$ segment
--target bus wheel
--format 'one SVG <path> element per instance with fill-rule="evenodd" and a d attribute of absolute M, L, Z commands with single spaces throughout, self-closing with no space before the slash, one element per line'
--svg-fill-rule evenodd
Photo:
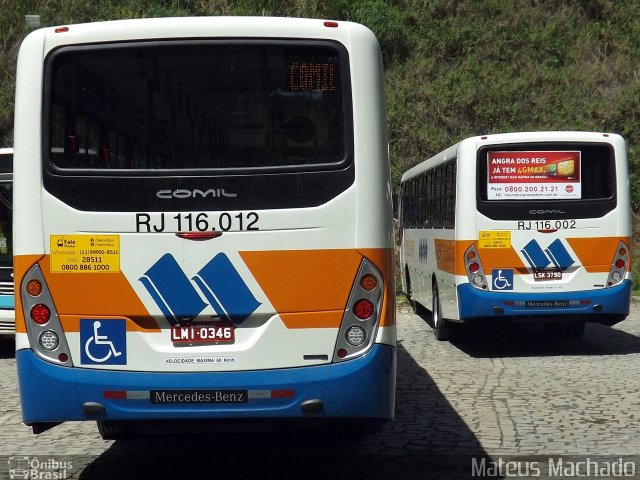
<path fill-rule="evenodd" d="M 435 338 L 440 341 L 452 340 L 451 324 L 442 316 L 441 306 L 440 304 L 438 287 L 436 282 L 434 282 L 432 290 L 432 297 L 433 301 L 432 306 L 432 318 L 434 329 Z"/>
<path fill-rule="evenodd" d="M 105 440 L 124 440 L 132 437 L 132 431 L 131 427 L 127 422 L 119 421 L 97 421 L 98 430 L 101 436 Z"/>

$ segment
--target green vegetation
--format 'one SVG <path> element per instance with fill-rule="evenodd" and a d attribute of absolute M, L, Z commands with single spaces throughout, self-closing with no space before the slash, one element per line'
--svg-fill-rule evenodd
<path fill-rule="evenodd" d="M 477 134 L 527 130 L 593 130 L 619 133 L 627 138 L 634 212 L 640 211 L 640 132 L 638 102 L 640 98 L 640 69 L 636 60 L 640 47 L 640 3 L 635 0 L 355 0 L 171 0 L 160 2 L 153 0 L 0 0 L 0 66 L 0 145 L 11 145 L 12 134 L 13 95 L 17 49 L 27 31 L 24 14 L 40 14 L 43 26 L 123 18 L 196 15 L 260 15 L 297 16 L 351 20 L 365 24 L 375 32 L 381 43 L 386 64 L 387 102 L 390 130 L 392 171 L 395 182 L 406 168 L 465 137 Z"/>

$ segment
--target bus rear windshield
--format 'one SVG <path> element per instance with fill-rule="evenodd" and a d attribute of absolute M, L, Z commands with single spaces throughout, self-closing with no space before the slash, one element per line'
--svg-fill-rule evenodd
<path fill-rule="evenodd" d="M 48 151 L 53 169 L 116 170 L 286 169 L 291 170 L 324 167 L 342 168 L 348 159 L 347 125 L 349 121 L 348 68 L 347 53 L 341 46 L 327 41 L 164 41 L 60 48 L 48 59 L 47 82 L 50 98 Z"/>
<path fill-rule="evenodd" d="M 478 210 L 493 219 L 509 219 L 524 218 L 533 203 L 544 209 L 558 210 L 575 218 L 599 217 L 616 207 L 615 177 L 616 173 L 614 151 L 610 145 L 593 143 L 536 143 L 532 144 L 513 144 L 480 148 L 478 152 Z"/>

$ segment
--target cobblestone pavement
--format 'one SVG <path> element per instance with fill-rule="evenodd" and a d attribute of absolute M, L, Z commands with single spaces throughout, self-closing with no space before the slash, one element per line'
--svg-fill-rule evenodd
<path fill-rule="evenodd" d="M 582 340 L 563 340 L 551 338 L 536 325 L 524 325 L 466 329 L 455 343 L 437 342 L 424 318 L 414 315 L 405 303 L 398 307 L 399 334 L 396 421 L 385 426 L 381 433 L 355 438 L 338 430 L 310 428 L 286 428 L 273 431 L 228 432 L 221 431 L 188 435 L 156 436 L 125 442 L 103 441 L 93 422 L 64 424 L 35 437 L 21 422 L 12 342 L 0 339 L 0 478 L 9 478 L 9 467 L 37 457 L 40 471 L 57 467 L 58 478 L 242 478 L 277 474 L 282 478 L 326 478 L 330 477 L 373 478 L 471 478 L 473 464 L 485 458 L 488 466 L 504 461 L 520 462 L 520 478 L 545 478 L 546 469 L 534 470 L 549 458 L 567 454 L 580 461 L 591 455 L 603 464 L 606 458 L 630 461 L 636 475 L 612 478 L 640 478 L 640 429 L 638 405 L 640 386 L 640 304 L 633 304 L 631 317 L 614 327 L 588 324 Z M 482 470 L 488 478 L 501 478 L 503 470 Z M 45 464 L 51 458 L 59 463 Z"/>

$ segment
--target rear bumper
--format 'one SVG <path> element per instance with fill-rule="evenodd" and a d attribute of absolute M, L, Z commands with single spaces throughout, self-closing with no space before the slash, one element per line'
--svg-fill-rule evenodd
<path fill-rule="evenodd" d="M 241 418 L 277 418 L 315 416 L 334 417 L 393 418 L 395 395 L 396 348 L 378 344 L 364 356 L 342 363 L 311 367 L 264 371 L 212 373 L 160 373 L 108 371 L 63 367 L 40 360 L 31 350 L 21 350 L 16 353 L 23 418 L 26 424 L 75 420 L 145 420 L 168 419 Z M 248 390 L 248 403 L 223 404 L 219 403 L 191 403 L 153 404 L 145 394 L 153 390 L 185 391 L 222 390 Z M 305 413 L 300 407 L 301 402 L 314 399 L 322 400 L 324 411 L 314 414 Z M 85 402 L 94 402 L 104 406 L 104 414 L 86 416 L 82 407 Z M 105 391 L 130 392 L 126 398 L 105 398 Z M 269 397 L 269 391 L 294 391 L 286 396 Z"/>
<path fill-rule="evenodd" d="M 590 320 L 588 316 L 594 316 L 591 320 L 599 321 L 595 316 L 611 315 L 629 315 L 631 292 L 631 281 L 627 280 L 615 287 L 603 289 L 584 291 L 553 293 L 538 293 L 526 294 L 513 292 L 509 293 L 477 290 L 467 283 L 457 287 L 460 318 L 491 317 L 513 316 L 586 315 L 585 320 Z M 568 306 L 559 306 L 568 301 Z"/>

